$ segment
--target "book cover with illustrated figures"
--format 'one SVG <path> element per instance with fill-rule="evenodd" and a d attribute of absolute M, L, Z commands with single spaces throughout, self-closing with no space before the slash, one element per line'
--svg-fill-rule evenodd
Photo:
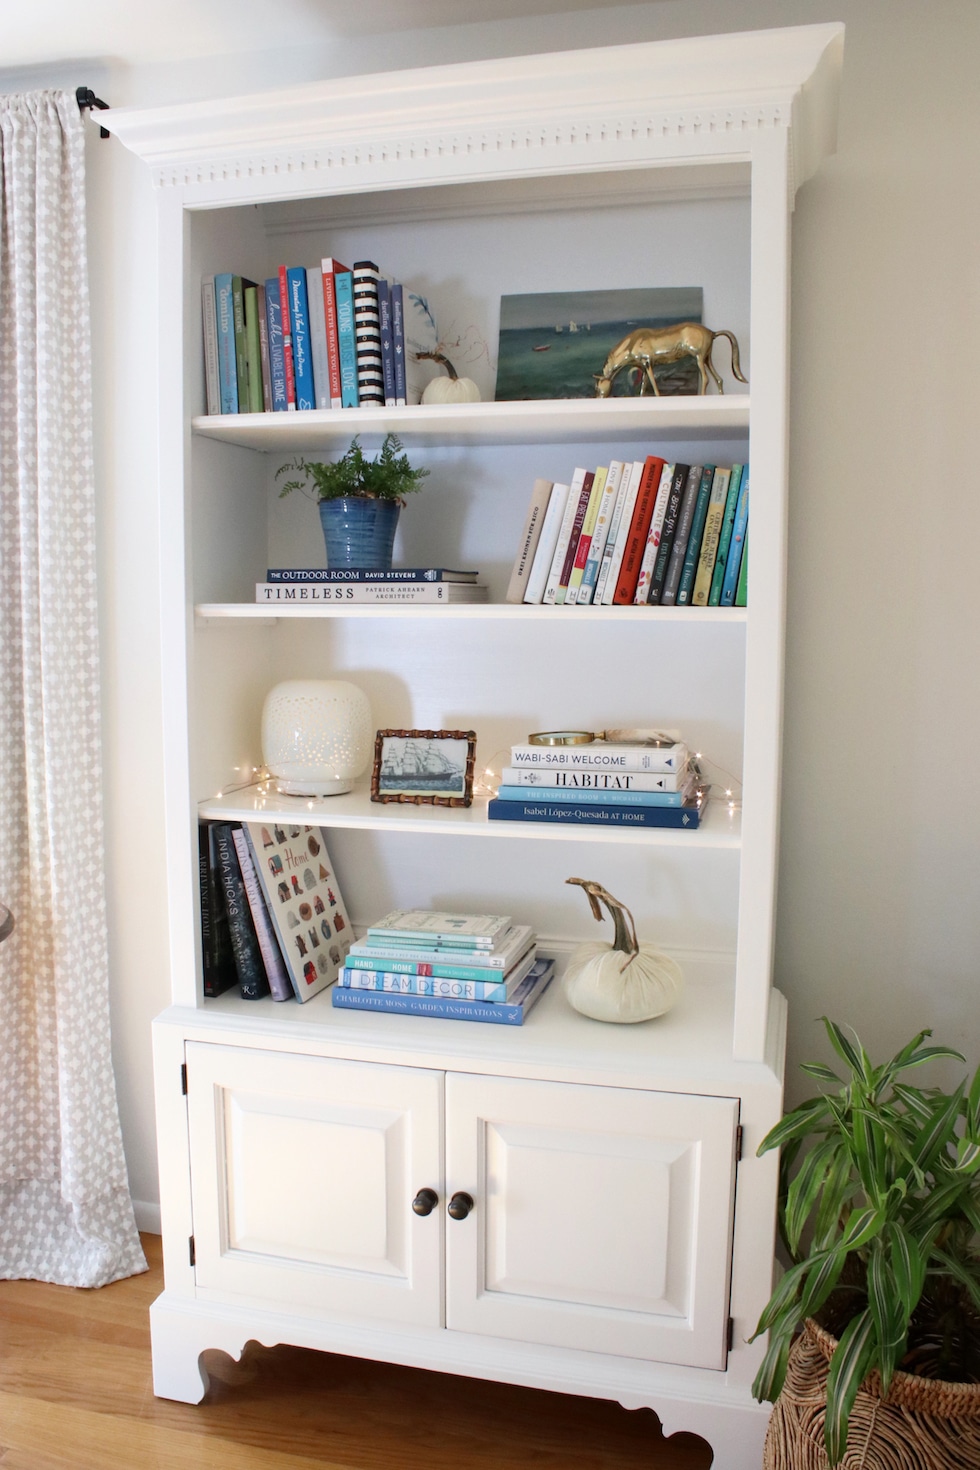
<path fill-rule="evenodd" d="M 305 1002 L 336 981 L 352 939 L 351 924 L 326 845 L 324 831 L 321 827 L 271 821 L 243 823 L 297 1001 Z"/>

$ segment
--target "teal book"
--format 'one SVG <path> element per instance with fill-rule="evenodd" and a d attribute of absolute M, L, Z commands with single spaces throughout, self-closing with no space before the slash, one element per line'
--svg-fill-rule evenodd
<path fill-rule="evenodd" d="M 676 597 L 676 605 L 689 605 L 691 602 L 700 554 L 702 540 L 714 476 L 715 466 L 705 464 L 703 468 L 696 500 Z"/>
<path fill-rule="evenodd" d="M 708 599 L 708 606 L 719 606 L 721 593 L 738 500 L 741 479 L 747 468 L 740 464 L 734 464 L 732 468 L 722 525 Z"/>
<path fill-rule="evenodd" d="M 554 974 L 554 960 L 539 959 L 508 1002 L 493 1002 L 353 989 L 336 985 L 331 989 L 332 1007 L 426 1016 L 435 1019 L 447 1019 L 521 1026 L 532 1008 L 545 992 Z"/>
<path fill-rule="evenodd" d="M 334 278 L 336 294 L 338 349 L 340 365 L 342 408 L 359 407 L 352 279 L 351 271 L 337 271 Z"/>
<path fill-rule="evenodd" d="M 746 531 L 743 543 L 743 548 L 738 580 L 736 588 L 735 605 L 739 607 L 745 607 L 747 603 L 748 542 L 748 526 Z"/>
<path fill-rule="evenodd" d="M 649 791 L 597 789 L 593 788 L 579 789 L 549 786 L 545 792 L 536 788 L 536 795 L 551 802 L 623 806 L 680 807 L 691 797 L 683 791 Z M 527 801 L 529 793 L 529 787 L 521 785 L 500 785 L 496 796 L 501 800 Z"/>
<path fill-rule="evenodd" d="M 748 513 L 749 481 L 747 471 L 742 475 L 737 506 L 720 599 L 720 606 L 734 606 L 745 536 L 747 531 Z"/>
<path fill-rule="evenodd" d="M 219 379 L 220 414 L 238 413 L 238 384 L 233 305 L 233 277 L 231 273 L 217 273 L 215 277 L 216 325 Z"/>
<path fill-rule="evenodd" d="M 703 466 L 694 464 L 689 470 L 680 505 L 674 538 L 660 600 L 661 605 L 675 605 L 696 505 L 699 495 Z"/>

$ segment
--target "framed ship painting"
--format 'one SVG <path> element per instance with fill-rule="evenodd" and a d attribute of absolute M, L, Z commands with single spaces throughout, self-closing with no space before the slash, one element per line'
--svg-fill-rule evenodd
<path fill-rule="evenodd" d="M 532 293 L 502 296 L 501 301 L 496 401 L 595 398 L 596 380 L 613 348 L 638 327 L 663 327 L 702 321 L 703 291 L 700 287 L 653 287 L 636 289 Z M 693 357 L 657 368 L 657 384 L 663 395 L 698 394 L 699 376 Z M 625 370 L 616 377 L 612 392 L 617 396 L 635 393 L 640 387 Z"/>
<path fill-rule="evenodd" d="M 462 806 L 471 806 L 476 742 L 476 731 L 442 730 L 392 730 L 377 731 L 371 787 L 371 801 Z"/>

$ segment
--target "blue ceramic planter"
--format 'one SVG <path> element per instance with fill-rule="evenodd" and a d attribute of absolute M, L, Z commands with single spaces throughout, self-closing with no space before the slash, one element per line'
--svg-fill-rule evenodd
<path fill-rule="evenodd" d="M 401 505 L 395 501 L 356 497 L 352 496 L 320 501 L 319 510 L 326 548 L 327 563 L 329 569 L 360 568 L 390 569 L 392 562 L 393 543 Z"/>

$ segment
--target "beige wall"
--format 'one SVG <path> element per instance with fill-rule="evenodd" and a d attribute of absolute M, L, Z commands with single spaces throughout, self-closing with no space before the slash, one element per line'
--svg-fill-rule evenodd
<path fill-rule="evenodd" d="M 980 546 L 980 501 L 974 423 L 980 396 L 980 98 L 974 67 L 980 48 L 980 8 L 970 0 L 835 0 L 666 0 L 662 3 L 447 30 L 212 62 L 65 77 L 100 85 L 111 103 L 141 105 L 250 90 L 339 73 L 708 32 L 842 19 L 848 26 L 838 155 L 799 194 L 795 221 L 789 628 L 777 981 L 791 1000 L 790 1065 L 825 1051 L 814 1019 L 824 1012 L 855 1026 L 875 1054 L 898 1046 L 916 1027 L 933 1026 L 938 1038 L 980 1058 L 977 749 L 980 725 L 975 567 Z M 166 917 L 162 901 L 154 519 L 154 364 L 142 345 L 153 338 L 154 199 L 142 168 L 118 144 L 92 142 L 91 244 L 96 344 L 114 1041 L 124 1130 L 136 1200 L 156 1200 L 148 1038 L 150 1017 L 166 1004 Z"/>

